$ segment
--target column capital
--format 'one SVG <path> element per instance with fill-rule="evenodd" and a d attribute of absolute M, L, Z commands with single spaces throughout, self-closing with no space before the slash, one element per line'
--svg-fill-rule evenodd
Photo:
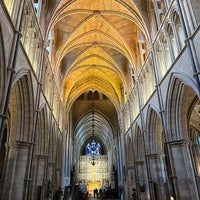
<path fill-rule="evenodd" d="M 181 140 L 176 140 L 165 142 L 167 145 L 172 146 L 186 145 L 189 145 L 190 141 L 185 139 L 179 139 Z"/>
<path fill-rule="evenodd" d="M 50 157 L 47 155 L 41 155 L 38 154 L 34 156 L 40 159 L 44 159 Z"/>
<path fill-rule="evenodd" d="M 134 161 L 135 164 L 144 164 L 144 161 Z"/>
<path fill-rule="evenodd" d="M 25 141 L 16 140 L 16 141 L 9 143 L 7 143 L 5 144 L 6 148 L 13 147 L 19 147 L 20 146 L 29 147 L 35 144 L 33 142 Z"/>
<path fill-rule="evenodd" d="M 151 154 L 146 154 L 145 157 L 150 158 L 158 158 L 159 156 L 159 154 L 157 153 L 151 153 L 153 154 L 149 153 Z"/>

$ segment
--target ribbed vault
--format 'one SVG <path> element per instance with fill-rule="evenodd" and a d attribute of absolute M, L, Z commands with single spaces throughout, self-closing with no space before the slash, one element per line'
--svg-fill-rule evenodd
<path fill-rule="evenodd" d="M 100 141 L 103 146 L 105 149 L 105 153 L 107 153 L 113 145 L 113 132 L 110 125 L 106 119 L 101 115 L 99 113 L 95 112 L 94 114 L 92 113 L 90 113 L 85 116 L 80 121 L 76 127 L 75 131 L 76 151 L 78 154 L 81 153 L 81 149 L 86 146 L 86 142 L 90 140 L 89 139 L 93 138 L 98 141 Z M 94 124 L 93 122 L 94 119 Z M 94 132 L 94 137 L 93 135 Z"/>
<path fill-rule="evenodd" d="M 51 60 L 55 73 L 58 78 L 62 93 L 62 99 L 66 109 L 67 116 L 72 116 L 72 126 L 75 142 L 76 153 L 80 153 L 82 147 L 92 136 L 91 124 L 92 120 L 91 103 L 88 99 L 96 100 L 95 123 L 95 134 L 98 140 L 102 142 L 105 147 L 113 147 L 113 141 L 114 133 L 117 129 L 117 115 L 123 107 L 125 102 L 125 96 L 130 93 L 133 87 L 132 74 L 139 70 L 141 66 L 140 58 L 141 52 L 138 44 L 142 35 L 146 44 L 150 39 L 148 32 L 148 27 L 145 22 L 147 10 L 147 3 L 150 1 L 142 0 L 83 0 L 65 0 L 55 1 L 51 0 L 48 4 L 49 9 L 48 14 L 49 23 L 47 27 L 47 35 L 53 31 L 53 56 Z M 99 95 L 98 99 L 93 98 L 96 91 Z M 90 92 L 94 95 L 91 99 L 87 97 Z"/>
<path fill-rule="evenodd" d="M 144 22 L 144 16 L 141 14 L 146 5 L 145 1 L 135 1 L 128 0 L 124 1 L 114 0 L 99 0 L 95 1 L 91 0 L 62 0 L 48 3 L 55 6 L 49 14 L 50 23 L 49 21 L 48 31 L 54 29 L 54 38 L 55 52 L 53 61 L 57 74 L 61 74 L 61 85 L 64 89 L 64 102 L 68 105 L 72 105 L 76 98 L 85 90 L 89 87 L 94 89 L 102 87 L 102 83 L 105 83 L 101 92 L 105 93 L 109 97 L 118 110 L 123 105 L 123 92 L 130 92 L 132 87 L 131 74 L 137 68 L 138 37 L 139 31 L 143 32 L 144 35 L 148 40 L 147 27 Z M 92 77 L 91 81 L 87 81 L 89 77 Z M 76 89 L 81 85 L 81 89 Z M 68 106 L 67 110 L 71 109 Z"/>

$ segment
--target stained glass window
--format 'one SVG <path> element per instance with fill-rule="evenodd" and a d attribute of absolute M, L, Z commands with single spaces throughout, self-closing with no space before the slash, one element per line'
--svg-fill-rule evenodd
<path fill-rule="evenodd" d="M 100 143 L 98 143 L 94 140 L 92 140 L 92 142 L 87 144 L 86 147 L 86 155 L 91 156 L 96 156 L 101 155 L 101 147 Z"/>

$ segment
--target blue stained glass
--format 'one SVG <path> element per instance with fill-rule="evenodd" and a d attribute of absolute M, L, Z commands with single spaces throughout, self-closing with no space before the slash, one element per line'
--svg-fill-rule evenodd
<path fill-rule="evenodd" d="M 33 3 L 33 5 L 37 14 L 39 7 L 39 3 Z"/>
<path fill-rule="evenodd" d="M 100 143 L 96 143 L 95 139 L 94 141 L 93 139 L 92 142 L 87 144 L 86 147 L 86 155 L 91 156 L 91 155 L 94 156 L 101 155 L 100 150 L 101 152 L 101 147 Z"/>
<path fill-rule="evenodd" d="M 91 151 L 91 145 L 88 143 L 86 147 L 86 155 L 90 155 Z"/>
<path fill-rule="evenodd" d="M 92 139 L 91 148 L 92 152 L 95 152 L 96 148 L 96 142 L 93 140 Z"/>
<path fill-rule="evenodd" d="M 98 142 L 97 144 L 96 149 L 96 155 L 100 155 L 101 146 Z"/>

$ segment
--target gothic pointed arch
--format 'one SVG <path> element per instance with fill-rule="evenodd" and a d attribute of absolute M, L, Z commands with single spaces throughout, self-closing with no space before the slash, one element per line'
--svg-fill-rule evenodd
<path fill-rule="evenodd" d="M 180 183 L 184 180 L 193 180 L 187 182 L 187 189 L 189 186 L 192 190 L 185 190 L 187 191 L 184 195 L 186 198 L 194 194 L 198 196 L 198 190 L 196 189 L 197 181 L 194 177 L 199 173 L 193 168 L 191 168 L 193 160 L 200 159 L 198 155 L 195 159 L 195 151 L 190 151 L 189 143 L 191 142 L 193 135 L 192 127 L 192 123 L 195 124 L 195 120 L 200 120 L 197 110 L 199 105 L 198 96 L 198 92 L 196 93 L 197 88 L 194 80 L 187 75 L 182 73 L 176 73 L 171 76 L 166 106 L 167 104 L 166 110 L 168 114 L 167 119 L 168 140 L 170 145 L 171 151 L 172 161 L 171 163 L 173 171 L 172 173 L 176 173 L 177 177 L 177 190 L 181 190 L 184 188 Z M 195 165 L 197 166 L 200 164 L 196 161 Z M 196 141 L 196 145 L 199 143 Z M 179 167 L 176 165 L 179 164 Z"/>
<path fill-rule="evenodd" d="M 184 47 L 185 43 L 184 44 L 185 37 L 182 25 L 180 19 L 180 17 L 177 11 L 175 10 L 173 14 L 173 18 L 172 19 L 175 25 L 176 32 L 177 34 L 179 47 L 179 51 Z"/>
<path fill-rule="evenodd" d="M 8 195 L 9 195 L 7 191 L 11 189 L 11 190 L 18 191 L 20 185 L 23 191 L 19 194 L 18 198 L 23 198 L 23 193 L 26 187 L 26 183 L 24 180 L 28 173 L 30 161 L 28 158 L 30 155 L 31 148 L 33 136 L 33 126 L 34 122 L 33 115 L 34 111 L 33 98 L 33 91 L 31 78 L 30 71 L 22 69 L 16 73 L 11 90 L 9 105 L 8 109 L 9 111 L 9 116 L 8 120 L 10 124 L 8 137 L 7 142 L 7 146 L 10 147 L 6 149 L 6 168 L 5 172 L 4 179 L 7 184 L 4 184 L 2 194 L 5 198 L 9 198 Z M 12 194 L 13 199 L 15 194 Z M 15 162 L 12 161 L 15 160 Z"/>
<path fill-rule="evenodd" d="M 48 118 L 46 105 L 42 105 L 44 106 L 41 106 L 39 113 L 37 128 L 36 139 L 36 145 L 35 154 L 43 156 L 48 155 L 48 131 L 49 125 L 48 120 L 49 122 Z"/>
<path fill-rule="evenodd" d="M 159 199 L 167 200 L 166 195 L 167 197 L 167 188 L 166 190 L 167 177 L 168 175 L 166 169 L 166 161 L 165 148 L 164 144 L 165 142 L 164 137 L 164 133 L 162 125 L 162 123 L 160 115 L 155 107 L 150 105 L 148 109 L 147 119 L 146 124 L 146 143 L 147 153 L 146 157 L 149 168 L 149 176 L 151 177 L 152 181 L 152 187 L 154 187 L 154 191 L 152 192 L 152 196 L 154 196 Z M 155 173 L 155 166 L 157 170 L 157 173 Z"/>
<path fill-rule="evenodd" d="M 138 125 L 135 128 L 135 133 L 134 144 L 134 148 L 135 160 L 138 161 L 144 161 L 145 153 L 144 139 L 142 133 L 143 135 L 142 131 Z"/>
<path fill-rule="evenodd" d="M 13 82 L 11 93 L 10 102 L 9 104 L 10 118 L 12 125 L 11 130 L 11 134 L 9 139 L 9 143 L 10 142 L 17 140 L 23 141 L 27 141 L 31 142 L 33 138 L 33 126 L 30 125 L 33 123 L 34 105 L 34 96 L 31 76 L 29 71 L 27 70 L 21 69 L 23 70 L 18 71 L 14 77 Z M 24 128 L 19 128 L 22 127 Z"/>
<path fill-rule="evenodd" d="M 128 167 L 134 166 L 133 165 L 134 161 L 133 152 L 134 152 L 133 147 L 133 141 L 131 135 L 131 134 L 130 132 L 127 136 L 126 141 L 126 152 L 128 156 L 127 155 L 127 159 Z"/>
<path fill-rule="evenodd" d="M 162 123 L 160 117 L 159 113 L 155 109 L 150 106 L 149 105 L 148 112 L 146 122 L 146 127 L 147 131 L 146 136 L 146 141 L 147 151 L 149 154 L 153 154 L 156 153 L 160 154 L 164 153 L 164 140 Z"/>
<path fill-rule="evenodd" d="M 183 73 L 173 73 L 171 77 L 169 84 L 168 91 L 169 91 L 167 96 L 166 105 L 167 116 L 166 117 L 168 129 L 168 133 L 169 135 L 167 137 L 169 141 L 173 140 L 188 139 L 189 125 L 188 127 L 189 123 L 188 119 L 189 119 L 188 113 L 191 105 L 193 101 L 197 98 L 198 94 L 198 89 L 194 79 L 192 79 L 187 75 Z"/>

